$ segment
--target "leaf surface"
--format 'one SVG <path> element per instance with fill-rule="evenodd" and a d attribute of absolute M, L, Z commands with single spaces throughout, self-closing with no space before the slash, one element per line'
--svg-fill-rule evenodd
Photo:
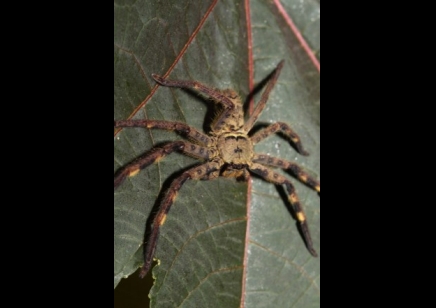
<path fill-rule="evenodd" d="M 115 1 L 114 6 L 114 119 L 130 118 L 180 121 L 205 131 L 209 129 L 210 116 L 214 114 L 212 102 L 183 90 L 156 86 L 150 74 L 155 73 L 173 79 L 197 80 L 216 88 L 233 88 L 245 99 L 253 86 L 270 74 L 280 60 L 285 58 L 286 64 L 266 107 L 259 120 L 259 125 L 281 121 L 288 122 L 300 136 L 306 149 L 312 154 L 308 157 L 300 156 L 285 139 L 279 136 L 272 136 L 255 147 L 256 151 L 297 162 L 319 179 L 319 73 L 284 18 L 288 11 L 292 12 L 292 3 L 284 3 L 281 12 L 276 2 L 250 1 L 248 16 L 244 2 L 230 1 Z M 187 181 L 180 191 L 162 228 L 156 254 L 159 265 L 153 269 L 155 284 L 150 293 L 152 307 L 214 307 L 218 304 L 228 307 L 238 307 L 241 302 L 247 307 L 319 307 L 319 259 L 310 256 L 298 231 L 283 190 L 254 177 L 247 200 L 247 183 L 239 183 L 231 179 L 221 178 L 212 181 Z M 197 164 L 198 160 L 178 154 L 171 155 L 128 179 L 114 193 L 114 288 L 120 279 L 133 273 L 142 263 L 142 243 L 147 219 L 152 211 L 156 211 L 162 191 L 181 171 Z M 131 128 L 116 132 L 114 139 L 114 171 L 155 146 L 181 137 L 172 132 Z M 316 249 L 319 254 L 319 195 L 295 179 L 291 179 L 304 206 Z M 312 49 L 320 50 L 316 45 L 316 33 L 307 40 Z M 252 38 L 252 54 L 248 47 Z"/>

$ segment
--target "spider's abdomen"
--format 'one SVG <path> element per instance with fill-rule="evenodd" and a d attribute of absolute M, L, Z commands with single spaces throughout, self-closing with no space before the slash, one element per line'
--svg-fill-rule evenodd
<path fill-rule="evenodd" d="M 240 166 L 245 165 L 249 165 L 253 156 L 253 146 L 251 141 L 246 135 L 234 133 L 227 133 L 219 137 L 217 146 L 221 156 L 225 163 Z"/>

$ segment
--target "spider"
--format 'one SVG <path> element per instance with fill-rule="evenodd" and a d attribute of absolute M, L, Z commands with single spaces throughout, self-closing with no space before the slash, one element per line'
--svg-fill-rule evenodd
<path fill-rule="evenodd" d="M 299 180 L 320 193 L 320 183 L 295 163 L 264 154 L 255 153 L 253 146 L 272 134 L 280 132 L 290 139 L 294 144 L 299 153 L 305 156 L 309 154 L 304 150 L 299 137 L 286 123 L 277 122 L 262 129 L 250 136 L 249 133 L 265 106 L 270 93 L 274 86 L 284 65 L 283 59 L 277 66 L 268 82 L 259 102 L 248 120 L 244 121 L 243 103 L 238 94 L 232 89 L 217 90 L 195 81 L 169 80 L 152 73 L 152 77 L 161 86 L 191 89 L 203 94 L 211 99 L 216 104 L 221 106 L 212 124 L 210 133 L 206 134 L 184 123 L 159 120 L 114 120 L 114 128 L 135 127 L 141 127 L 149 129 L 158 129 L 173 130 L 191 141 L 180 140 L 171 142 L 156 148 L 117 171 L 114 177 L 114 190 L 128 177 L 135 176 L 139 171 L 156 162 L 175 151 L 200 159 L 204 162 L 185 171 L 171 183 L 168 190 L 164 196 L 152 223 L 150 233 L 147 240 L 144 244 L 144 264 L 140 272 L 140 278 L 144 277 L 150 269 L 158 239 L 160 227 L 164 224 L 167 215 L 179 191 L 186 180 L 211 180 L 220 176 L 247 179 L 250 172 L 273 184 L 286 186 L 289 202 L 293 206 L 296 218 L 301 228 L 303 238 L 310 253 L 316 258 L 317 254 L 314 248 L 305 216 L 294 187 L 290 181 L 282 175 L 265 166 L 276 167 L 291 171 Z"/>

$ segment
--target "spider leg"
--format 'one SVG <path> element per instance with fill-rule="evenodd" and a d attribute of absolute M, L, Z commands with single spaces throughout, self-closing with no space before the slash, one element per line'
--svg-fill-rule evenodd
<path fill-rule="evenodd" d="M 221 165 L 217 162 L 209 162 L 202 165 L 194 167 L 186 171 L 172 182 L 161 204 L 152 224 L 150 233 L 144 247 L 144 264 L 140 272 L 140 277 L 142 278 L 146 275 L 150 268 L 154 255 L 159 234 L 160 228 L 164 223 L 171 206 L 176 198 L 178 192 L 181 188 L 185 181 L 189 179 L 194 180 L 200 180 L 206 177 L 211 173 L 219 169 Z"/>
<path fill-rule="evenodd" d="M 296 195 L 294 186 L 292 185 L 290 181 L 283 176 L 257 163 L 253 163 L 249 168 L 250 171 L 258 175 L 264 179 L 277 185 L 285 185 L 288 193 L 288 198 L 291 204 L 294 208 L 296 217 L 301 227 L 302 234 L 309 252 L 315 257 L 317 257 L 317 253 L 313 247 L 313 243 L 310 234 L 306 218 L 297 195 Z"/>
<path fill-rule="evenodd" d="M 272 134 L 278 132 L 282 133 L 292 141 L 295 145 L 299 153 L 305 156 L 309 155 L 309 153 L 303 149 L 303 147 L 299 137 L 290 127 L 288 124 L 281 122 L 277 122 L 261 130 L 256 133 L 250 138 L 254 145 L 258 143 Z"/>
<path fill-rule="evenodd" d="M 204 94 L 214 100 L 215 103 L 221 103 L 224 107 L 222 111 L 217 116 L 212 125 L 212 129 L 215 131 L 219 131 L 225 124 L 226 119 L 230 118 L 235 108 L 235 103 L 231 100 L 237 98 L 237 94 L 233 98 L 234 93 L 223 91 L 218 90 L 207 86 L 199 82 L 195 81 L 171 80 L 166 79 L 156 74 L 152 74 L 152 76 L 156 82 L 163 86 L 190 89 L 192 89 Z M 240 108 L 239 106 L 236 108 Z"/>
<path fill-rule="evenodd" d="M 226 109 L 234 109 L 234 104 L 231 99 L 230 99 L 220 91 L 209 87 L 199 82 L 195 81 L 170 80 L 169 80 L 155 74 L 152 75 L 156 82 L 164 86 L 191 89 L 193 89 L 205 94 L 214 100 L 214 101 L 222 103 Z"/>
<path fill-rule="evenodd" d="M 175 151 L 181 152 L 190 156 L 197 158 L 207 160 L 215 154 L 211 150 L 205 147 L 194 144 L 187 141 L 175 141 L 158 148 L 156 148 L 128 164 L 117 172 L 114 177 L 114 190 L 126 179 L 124 178 L 135 176 L 139 171 L 156 162 L 162 159 L 169 154 Z"/>
<path fill-rule="evenodd" d="M 269 97 L 269 95 L 277 81 L 284 64 L 284 60 L 283 60 L 281 61 L 280 61 L 275 70 L 273 74 L 268 82 L 259 102 L 258 103 L 255 108 L 252 114 L 245 124 L 243 129 L 247 132 L 249 132 L 252 128 L 254 124 L 257 120 L 264 108 Z"/>
<path fill-rule="evenodd" d="M 306 172 L 298 165 L 295 163 L 278 158 L 274 157 L 264 154 L 255 154 L 252 160 L 254 162 L 269 166 L 281 168 L 285 170 L 289 170 L 302 182 L 306 184 L 311 187 L 318 192 L 320 192 L 320 182 L 311 176 Z"/>
<path fill-rule="evenodd" d="M 185 136 L 192 140 L 196 141 L 201 144 L 208 145 L 212 144 L 212 139 L 205 134 L 200 132 L 194 128 L 184 123 L 178 122 L 165 121 L 151 120 L 121 120 L 117 121 L 114 121 L 114 128 L 125 127 L 142 127 L 150 129 L 159 129 L 172 130 Z"/>

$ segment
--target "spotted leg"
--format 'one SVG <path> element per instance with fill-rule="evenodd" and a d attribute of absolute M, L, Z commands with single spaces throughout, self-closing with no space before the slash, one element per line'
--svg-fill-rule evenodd
<path fill-rule="evenodd" d="M 157 213 L 153 221 L 150 232 L 144 247 L 144 264 L 140 272 L 140 277 L 143 278 L 150 269 L 158 240 L 160 228 L 164 223 L 171 206 L 176 198 L 178 192 L 181 188 L 184 182 L 189 179 L 196 180 L 200 180 L 212 173 L 220 168 L 220 164 L 216 162 L 208 162 L 208 163 L 192 168 L 186 171 L 172 182 L 163 200 L 160 205 Z"/>
<path fill-rule="evenodd" d="M 317 257 L 317 254 L 313 246 L 313 245 L 305 215 L 302 208 L 294 187 L 288 179 L 281 175 L 257 163 L 253 163 L 249 168 L 250 171 L 258 175 L 264 179 L 274 184 L 279 185 L 285 185 L 288 193 L 288 198 L 295 211 L 296 217 L 300 225 L 304 240 L 309 251 L 314 257 Z"/>
<path fill-rule="evenodd" d="M 274 133 L 281 132 L 292 141 L 295 145 L 299 153 L 306 156 L 310 154 L 304 150 L 302 144 L 298 135 L 292 130 L 288 124 L 281 122 L 277 122 L 261 130 L 256 133 L 250 138 L 254 145 L 258 143 L 269 136 Z"/>
<path fill-rule="evenodd" d="M 320 182 L 311 176 L 306 172 L 298 165 L 295 163 L 291 162 L 264 154 L 255 154 L 252 160 L 254 162 L 269 166 L 276 167 L 291 171 L 300 181 L 304 183 L 318 192 L 320 192 Z"/>
<path fill-rule="evenodd" d="M 168 155 L 175 151 L 181 152 L 187 154 L 196 158 L 207 160 L 212 154 L 210 150 L 206 147 L 201 146 L 185 141 L 175 141 L 158 148 L 153 149 L 149 152 L 135 160 L 130 163 L 122 168 L 115 174 L 114 179 L 114 190 L 128 177 L 136 176 L 141 170 L 154 163 L 159 161 Z"/>

